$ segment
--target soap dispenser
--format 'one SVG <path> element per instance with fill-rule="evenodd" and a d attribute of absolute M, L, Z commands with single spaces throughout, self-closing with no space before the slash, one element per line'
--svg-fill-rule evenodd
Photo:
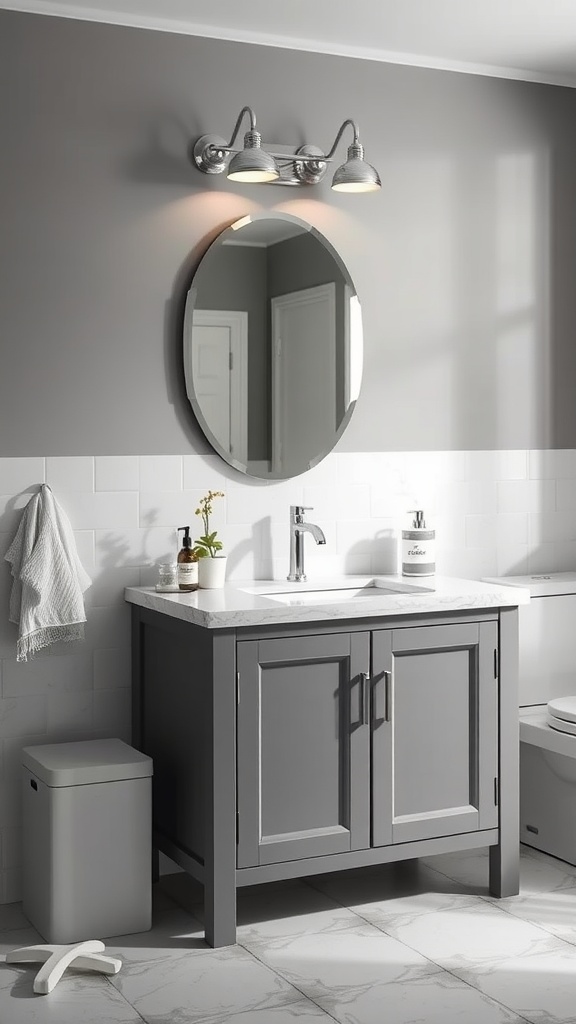
<path fill-rule="evenodd" d="M 178 529 L 178 533 L 184 532 L 182 547 L 179 552 L 177 558 L 177 575 L 179 590 L 189 592 L 194 591 L 198 589 L 198 558 L 192 547 L 192 542 L 190 536 L 190 528 L 187 526 Z"/>
<path fill-rule="evenodd" d="M 430 576 L 435 574 L 435 530 L 427 529 L 424 519 L 424 514 L 422 510 L 413 510 L 414 519 L 411 528 L 402 530 L 402 575 L 409 576 Z"/>

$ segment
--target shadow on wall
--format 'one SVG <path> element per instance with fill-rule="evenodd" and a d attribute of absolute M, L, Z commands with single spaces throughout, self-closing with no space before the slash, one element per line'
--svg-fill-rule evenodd
<path fill-rule="evenodd" d="M 253 575 L 255 579 L 266 579 L 272 576 L 272 551 L 271 516 L 266 516 L 252 524 L 252 538 L 241 541 L 228 551 L 227 578 L 233 578 L 235 571 L 251 553 L 253 560 L 253 573 L 245 576 Z"/>
<path fill-rule="evenodd" d="M 384 529 L 376 532 L 372 545 L 372 572 L 389 573 L 396 573 L 399 569 L 399 546 L 398 531 L 391 529 Z"/>
<path fill-rule="evenodd" d="M 141 184 L 174 185 L 190 188 L 196 174 L 192 161 L 192 153 L 193 145 L 190 140 L 201 134 L 201 129 L 196 126 L 191 128 L 168 113 L 157 120 L 156 124 L 150 127 L 145 145 L 140 152 L 133 155 L 124 165 L 124 171 L 129 180 Z"/>
<path fill-rule="evenodd" d="M 152 510 L 147 514 L 138 551 L 134 551 L 122 534 L 108 533 L 99 540 L 98 572 L 94 574 L 92 593 L 88 603 L 98 603 L 100 592 L 108 590 L 107 604 L 111 603 L 112 587 L 116 586 L 118 602 L 123 603 L 123 591 L 125 586 L 154 586 L 157 581 L 159 564 L 163 562 L 174 562 L 179 544 L 175 530 L 173 544 L 160 553 L 154 544 L 154 555 L 151 554 L 148 538 L 151 530 L 156 529 L 157 512 Z M 226 545 L 227 563 L 227 578 L 270 578 L 272 570 L 272 549 L 271 518 L 267 516 L 251 525 L 251 536 L 232 546 Z"/>
<path fill-rule="evenodd" d="M 131 553 L 130 545 L 122 535 L 108 534 L 100 540 L 99 545 L 102 554 L 99 560 L 102 570 L 121 568 L 143 568 L 151 566 L 156 562 L 172 561 L 174 557 L 174 550 L 168 550 L 152 558 L 147 549 L 150 531 L 157 525 L 158 514 L 157 510 L 150 510 L 144 517 L 144 527 L 141 531 L 140 550 Z"/>
<path fill-rule="evenodd" d="M 11 542 L 11 536 L 6 535 L 0 546 L 0 657 L 10 657 L 15 656 L 17 637 L 17 626 L 9 621 L 9 608 L 12 585 L 12 578 L 9 564 L 4 561 L 4 556 Z"/>
<path fill-rule="evenodd" d="M 375 420 L 374 447 L 385 449 L 384 424 L 395 445 L 407 450 L 530 449 L 560 443 L 560 432 L 573 438 L 576 406 L 560 396 L 557 366 L 563 366 L 563 391 L 574 377 L 576 355 L 568 337 L 576 300 L 558 254 L 564 249 L 564 267 L 572 266 L 575 242 L 568 241 L 553 206 L 554 170 L 548 150 L 497 139 L 492 153 L 472 146 L 466 159 L 451 159 L 446 154 L 427 156 L 424 152 L 387 162 L 386 175 L 390 194 L 405 198 L 389 211 L 388 244 L 395 257 L 380 282 L 381 267 L 374 265 L 374 293 L 381 295 L 381 308 L 386 310 L 385 326 L 370 323 L 371 308 L 366 306 L 368 340 L 374 331 L 385 332 L 385 343 L 373 351 L 369 340 L 360 415 L 368 415 L 384 401 L 387 417 Z M 405 219 L 408 199 L 412 216 Z"/>
<path fill-rule="evenodd" d="M 173 540 L 166 539 L 164 549 L 160 550 L 157 542 L 152 544 L 150 538 L 151 531 L 158 529 L 157 524 L 159 511 L 152 509 L 144 517 L 144 527 L 133 532 L 139 534 L 138 547 L 134 548 L 123 533 L 108 532 L 98 538 L 97 567 L 94 576 L 90 603 L 99 603 L 100 590 L 116 588 L 118 601 L 123 601 L 123 591 L 125 586 L 152 586 L 157 582 L 158 566 L 162 563 L 175 563 L 179 544 L 177 528 L 170 530 L 166 528 L 166 537 L 173 533 Z"/>
<path fill-rule="evenodd" d="M 34 483 L 7 500 L 0 515 L 0 533 L 5 534 L 9 536 L 9 542 L 10 544 L 18 528 L 21 516 L 23 510 L 30 500 L 40 489 L 41 483 Z"/>
<path fill-rule="evenodd" d="M 399 570 L 398 532 L 390 528 L 376 531 L 372 538 L 364 538 L 352 544 L 346 553 L 344 563 L 344 573 L 353 575 L 360 574 L 396 574 Z"/>

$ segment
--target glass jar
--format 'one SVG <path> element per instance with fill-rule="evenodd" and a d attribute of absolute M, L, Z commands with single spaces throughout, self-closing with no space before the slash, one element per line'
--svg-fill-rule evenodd
<path fill-rule="evenodd" d="M 158 566 L 158 577 L 156 587 L 157 591 L 178 591 L 177 563 L 170 563 L 160 563 Z"/>

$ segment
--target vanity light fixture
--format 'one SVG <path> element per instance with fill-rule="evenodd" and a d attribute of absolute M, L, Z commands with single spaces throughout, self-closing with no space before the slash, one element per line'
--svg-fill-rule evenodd
<path fill-rule="evenodd" d="M 338 131 L 333 145 L 327 153 L 313 145 L 304 145 L 293 151 L 286 147 L 284 152 L 271 152 L 262 148 L 261 136 L 256 127 L 256 117 L 252 109 L 246 106 L 241 110 L 229 143 L 217 135 L 209 134 L 200 137 L 195 143 L 193 149 L 193 160 L 198 170 L 208 174 L 221 174 L 227 169 L 227 176 L 230 180 L 245 182 L 264 182 L 295 186 L 317 184 L 323 179 L 345 129 L 349 126 L 353 129 L 353 142 L 349 145 L 346 162 L 338 167 L 333 176 L 332 187 L 335 191 L 350 192 L 371 192 L 381 188 L 381 181 L 377 170 L 364 159 L 364 149 L 359 140 L 359 128 L 352 119 L 345 120 Z M 243 149 L 237 149 L 234 145 L 244 114 L 250 117 L 250 129 L 245 133 Z"/>

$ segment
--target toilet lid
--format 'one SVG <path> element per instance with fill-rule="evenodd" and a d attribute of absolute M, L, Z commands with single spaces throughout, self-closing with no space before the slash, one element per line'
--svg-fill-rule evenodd
<path fill-rule="evenodd" d="M 547 713 L 546 719 L 549 726 L 558 731 L 568 734 L 576 735 L 576 722 L 572 722 L 555 717 L 549 713 Z"/>
<path fill-rule="evenodd" d="M 576 696 L 570 696 L 568 697 L 557 698 L 548 702 L 547 708 L 549 716 L 565 721 L 576 723 Z"/>

